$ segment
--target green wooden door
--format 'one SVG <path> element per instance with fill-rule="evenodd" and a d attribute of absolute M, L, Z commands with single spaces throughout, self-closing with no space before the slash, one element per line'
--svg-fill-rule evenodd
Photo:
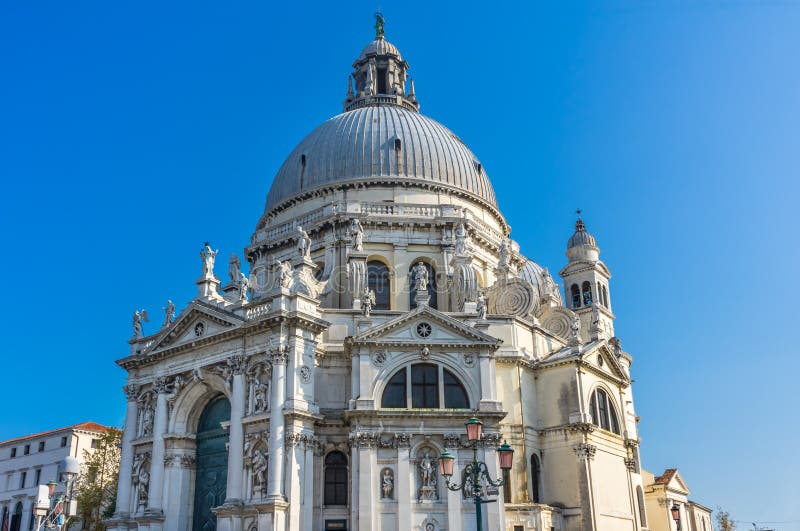
<path fill-rule="evenodd" d="M 221 427 L 220 422 L 230 421 L 230 402 L 224 397 L 220 397 L 211 401 L 204 410 L 200 419 L 196 439 L 197 444 L 193 531 L 216 531 L 216 517 L 211 509 L 224 503 L 226 495 L 228 453 L 226 447 L 229 439 L 228 432 Z"/>

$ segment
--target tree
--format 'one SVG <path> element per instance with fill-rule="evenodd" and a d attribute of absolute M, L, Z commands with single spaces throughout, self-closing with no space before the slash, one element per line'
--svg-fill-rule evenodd
<path fill-rule="evenodd" d="M 717 531 L 735 531 L 736 526 L 736 522 L 732 520 L 729 512 L 724 510 L 718 506 L 715 517 L 717 522 Z"/>
<path fill-rule="evenodd" d="M 101 520 L 111 517 L 115 510 L 115 505 L 121 452 L 120 448 L 121 444 L 122 431 L 111 428 L 97 440 L 96 447 L 91 450 L 84 450 L 84 462 L 75 484 L 76 499 L 78 503 L 78 509 L 84 523 L 83 528 L 93 531 L 105 531 L 105 526 Z"/>

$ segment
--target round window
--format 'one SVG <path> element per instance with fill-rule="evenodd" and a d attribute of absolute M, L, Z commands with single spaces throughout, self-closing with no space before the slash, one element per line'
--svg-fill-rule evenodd
<path fill-rule="evenodd" d="M 425 338 L 429 337 L 432 332 L 432 326 L 425 322 L 421 322 L 416 327 L 416 332 L 420 337 Z"/>

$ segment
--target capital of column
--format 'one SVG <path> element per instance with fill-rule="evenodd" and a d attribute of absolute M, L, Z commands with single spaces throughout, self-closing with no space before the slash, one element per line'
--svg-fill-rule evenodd
<path fill-rule="evenodd" d="M 154 381 L 152 385 L 153 391 L 158 394 L 166 394 L 170 391 L 169 387 L 169 383 L 167 377 L 163 376 L 161 377 L 157 377 Z"/>
<path fill-rule="evenodd" d="M 246 356 L 242 355 L 231 355 L 226 361 L 231 373 L 235 375 L 239 374 L 243 374 L 246 368 L 246 364 L 247 360 Z"/>
<path fill-rule="evenodd" d="M 288 362 L 288 348 L 284 345 L 280 345 L 275 347 L 270 350 L 269 355 L 273 365 L 286 365 Z"/>
<path fill-rule="evenodd" d="M 128 401 L 136 401 L 138 397 L 140 389 L 139 385 L 135 384 L 129 384 L 122 387 L 126 395 Z"/>

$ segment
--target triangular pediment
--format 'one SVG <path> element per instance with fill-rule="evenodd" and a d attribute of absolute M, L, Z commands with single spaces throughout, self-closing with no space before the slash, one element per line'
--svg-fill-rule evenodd
<path fill-rule="evenodd" d="M 673 475 L 669 482 L 667 486 L 668 489 L 674 491 L 687 495 L 691 492 L 688 487 L 677 470 Z"/>
<path fill-rule="evenodd" d="M 364 344 L 413 345 L 421 344 L 445 346 L 484 346 L 494 348 L 498 348 L 502 341 L 483 332 L 470 325 L 427 306 L 415 309 L 382 324 L 364 331 L 354 338 L 354 342 Z"/>
<path fill-rule="evenodd" d="M 160 336 L 147 352 L 167 349 L 188 343 L 206 339 L 231 330 L 244 323 L 243 319 L 236 315 L 198 302 L 193 300 L 181 313 L 166 330 L 162 331 Z"/>
<path fill-rule="evenodd" d="M 606 342 L 604 342 L 591 352 L 587 353 L 584 357 L 594 355 L 594 359 L 590 359 L 589 362 L 595 364 L 599 370 L 624 381 L 628 381 L 628 377 L 618 359 L 616 355 L 611 352 Z M 598 362 L 602 359 L 602 363 Z"/>

